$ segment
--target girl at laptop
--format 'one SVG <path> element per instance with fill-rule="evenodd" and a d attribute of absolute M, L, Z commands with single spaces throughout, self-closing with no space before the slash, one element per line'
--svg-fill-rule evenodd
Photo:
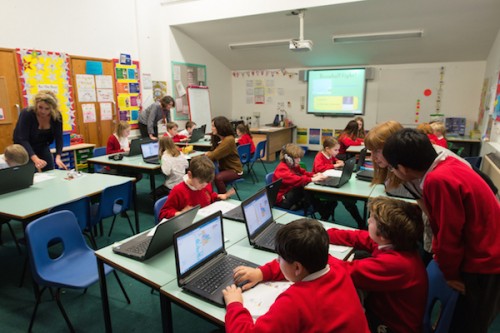
<path fill-rule="evenodd" d="M 248 125 L 243 124 L 239 124 L 236 128 L 236 133 L 239 139 L 238 138 L 238 143 L 239 145 L 250 144 L 250 152 L 253 157 L 255 150 L 255 145 L 249 130 Z"/>
<path fill-rule="evenodd" d="M 355 120 L 351 120 L 340 135 L 338 139 L 340 144 L 339 157 L 341 159 L 346 159 L 346 150 L 351 146 L 358 146 L 363 145 L 363 138 L 359 137 L 359 125 Z"/>
<path fill-rule="evenodd" d="M 276 200 L 276 205 L 285 209 L 294 210 L 298 210 L 307 206 L 305 195 L 304 186 L 311 182 L 321 181 L 327 177 L 320 173 L 308 172 L 299 165 L 302 157 L 304 155 L 304 151 L 300 146 L 290 143 L 283 146 L 280 155 L 280 162 L 276 168 L 272 178 L 273 182 L 281 178 L 282 180 L 282 184 L 279 190 Z"/>
<path fill-rule="evenodd" d="M 122 120 L 116 124 L 115 130 L 113 134 L 108 138 L 106 149 L 106 155 L 112 154 L 119 153 L 126 153 L 130 150 L 129 145 L 128 136 L 130 135 L 131 125 L 126 121 Z"/>
<path fill-rule="evenodd" d="M 165 183 L 157 188 L 155 190 L 155 197 L 158 198 L 168 195 L 174 186 L 182 182 L 187 169 L 189 165 L 187 158 L 178 150 L 172 139 L 168 136 L 162 136 L 159 141 L 159 156 L 161 156 L 161 169 L 166 178 Z"/>

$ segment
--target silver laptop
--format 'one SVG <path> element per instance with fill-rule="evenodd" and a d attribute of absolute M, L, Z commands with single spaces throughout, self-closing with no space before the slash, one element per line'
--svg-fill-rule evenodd
<path fill-rule="evenodd" d="M 265 189 L 266 188 L 269 201 L 271 207 L 273 207 L 276 201 L 277 195 L 282 182 L 281 178 L 270 184 L 266 185 Z M 244 222 L 245 220 L 243 212 L 241 205 L 239 205 L 223 214 L 223 218 L 234 220 L 240 222 Z"/>
<path fill-rule="evenodd" d="M 0 194 L 3 194 L 27 188 L 33 184 L 35 169 L 34 165 L 31 162 L 24 165 L 0 169 Z"/>
<path fill-rule="evenodd" d="M 260 249 L 275 252 L 275 239 L 277 231 L 284 225 L 275 222 L 272 215 L 272 212 L 266 189 L 262 189 L 254 195 L 242 202 L 241 204 L 245 218 L 245 223 L 249 241 L 251 245 L 258 249 Z"/>
<path fill-rule="evenodd" d="M 151 141 L 153 142 L 145 143 L 141 144 L 141 151 L 144 162 L 152 164 L 160 164 L 159 155 L 159 142 L 157 141 Z"/>
<path fill-rule="evenodd" d="M 173 244 L 173 236 L 176 231 L 181 230 L 192 224 L 193 221 L 200 207 L 199 205 L 164 222 L 159 223 L 152 235 L 149 232 L 145 232 L 118 246 L 113 247 L 113 252 L 134 259 L 141 261 L 147 260 L 167 248 Z"/>
<path fill-rule="evenodd" d="M 344 167 L 343 167 L 341 176 L 339 177 L 330 176 L 325 179 L 321 181 L 315 182 L 315 184 L 319 185 L 339 188 L 348 182 L 350 179 L 355 167 L 355 157 L 353 157 L 345 161 Z"/>
<path fill-rule="evenodd" d="M 253 267 L 257 267 L 258 265 L 240 258 L 228 254 L 225 250 L 222 217 L 221 211 L 219 211 L 208 216 L 186 228 L 174 234 L 174 245 L 178 285 L 185 290 L 218 306 L 223 307 L 224 303 L 222 291 L 225 287 L 234 283 L 233 276 L 233 269 L 241 265 Z"/>

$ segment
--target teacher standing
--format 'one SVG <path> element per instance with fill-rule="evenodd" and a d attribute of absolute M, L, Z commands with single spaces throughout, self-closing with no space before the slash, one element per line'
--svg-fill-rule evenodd
<path fill-rule="evenodd" d="M 13 138 L 14 143 L 21 144 L 26 150 L 30 158 L 38 170 L 45 171 L 54 169 L 54 160 L 49 145 L 55 140 L 56 151 L 55 162 L 60 169 L 68 169 L 61 160 L 61 156 L 63 145 L 62 116 L 58 108 L 58 103 L 57 99 L 53 93 L 49 91 L 41 91 L 34 97 L 34 105 L 28 107 L 22 110 L 15 128 Z"/>
<path fill-rule="evenodd" d="M 148 137 L 153 140 L 158 140 L 158 121 L 162 120 L 165 125 L 171 121 L 170 110 L 171 108 L 175 107 L 175 103 L 174 99 L 170 96 L 163 96 L 159 101 L 154 103 L 140 113 L 138 120 L 141 137 Z"/>

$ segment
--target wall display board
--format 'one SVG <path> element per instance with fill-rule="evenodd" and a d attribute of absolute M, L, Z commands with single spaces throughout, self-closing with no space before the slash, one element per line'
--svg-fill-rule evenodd
<path fill-rule="evenodd" d="M 189 120 L 189 109 L 187 95 L 187 87 L 191 85 L 200 86 L 207 86 L 206 71 L 206 65 L 177 62 L 172 62 L 172 69 L 173 95 L 176 105 L 172 120 Z"/>
<path fill-rule="evenodd" d="M 138 128 L 138 117 L 142 105 L 141 101 L 140 80 L 140 67 L 138 61 L 134 61 L 130 64 L 121 64 L 118 59 L 113 59 L 115 71 L 115 80 L 118 115 L 118 119 L 128 121 L 133 129 Z"/>
<path fill-rule="evenodd" d="M 62 114 L 64 131 L 72 131 L 75 116 L 74 111 L 73 93 L 70 78 L 69 58 L 67 54 L 63 53 L 34 50 L 20 49 L 16 49 L 23 99 L 23 106 L 26 107 L 30 105 L 34 97 L 39 91 L 46 90 L 53 91 L 58 100 L 60 110 Z"/>
<path fill-rule="evenodd" d="M 187 96 L 189 109 L 189 113 L 190 119 L 196 123 L 198 127 L 205 125 L 210 129 L 212 116 L 211 113 L 209 91 L 208 87 L 202 86 L 187 86 Z"/>

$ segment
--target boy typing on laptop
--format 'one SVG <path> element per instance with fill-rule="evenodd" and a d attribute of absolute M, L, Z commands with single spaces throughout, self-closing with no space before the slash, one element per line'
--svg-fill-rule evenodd
<path fill-rule="evenodd" d="M 234 279 L 237 284 L 249 280 L 243 287 L 245 291 L 261 281 L 282 280 L 286 279 L 294 283 L 278 297 L 267 313 L 258 318 L 254 324 L 251 315 L 243 305 L 242 289 L 233 284 L 223 291 L 227 311 L 225 319 L 226 332 L 244 332 L 255 331 L 278 332 L 304 332 L 308 331 L 323 332 L 343 331 L 348 332 L 369 332 L 360 302 L 350 278 L 342 263 L 328 255 L 328 235 L 320 223 L 312 219 L 302 218 L 286 225 L 279 230 L 276 236 L 276 250 L 279 258 L 259 268 L 240 266 L 234 270 Z"/>

